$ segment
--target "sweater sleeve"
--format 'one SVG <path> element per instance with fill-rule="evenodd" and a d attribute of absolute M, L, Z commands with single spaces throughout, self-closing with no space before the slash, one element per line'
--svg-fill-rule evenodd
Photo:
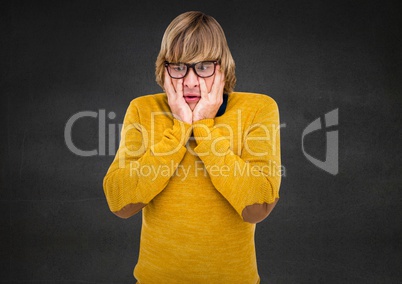
<path fill-rule="evenodd" d="M 244 137 L 242 150 L 240 155 L 236 155 L 230 148 L 230 142 L 228 138 L 223 136 L 219 127 L 214 128 L 214 119 L 206 119 L 196 122 L 193 126 L 193 132 L 198 145 L 194 150 L 203 162 L 206 169 L 215 187 L 228 201 L 241 217 L 243 209 L 247 206 L 255 204 L 272 203 L 279 197 L 279 190 L 281 179 L 281 170 L 279 123 L 279 113 L 277 105 L 274 100 L 270 99 L 270 101 L 256 112 L 253 122 L 249 128 L 244 130 L 243 137 Z"/>
<path fill-rule="evenodd" d="M 165 188 L 185 154 L 186 150 L 185 146 L 191 134 L 191 125 L 173 118 L 173 126 L 164 130 L 161 140 L 151 145 L 150 133 L 147 130 L 146 125 L 142 125 L 137 108 L 132 101 L 127 111 L 124 119 L 119 148 L 112 163 L 109 168 L 104 178 L 103 183 L 104 192 L 110 209 L 113 213 L 120 210 L 125 206 L 132 203 L 148 203 Z M 167 167 L 170 171 L 163 170 L 164 174 L 160 175 L 161 167 Z"/>

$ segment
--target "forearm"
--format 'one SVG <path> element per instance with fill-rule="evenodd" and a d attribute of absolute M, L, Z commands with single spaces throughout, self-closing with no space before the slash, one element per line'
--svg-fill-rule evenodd
<path fill-rule="evenodd" d="M 111 211 L 115 213 L 120 211 L 127 206 L 131 204 L 147 204 L 158 194 L 165 188 L 171 177 L 174 173 L 185 154 L 186 150 L 185 144 L 189 137 L 189 129 L 191 126 L 175 120 L 173 127 L 164 131 L 162 139 L 157 143 L 146 148 L 145 152 L 135 151 L 131 145 L 134 144 L 134 140 L 143 139 L 141 136 L 134 138 L 129 135 L 123 139 L 115 158 L 108 171 L 104 179 L 104 191 Z"/>
<path fill-rule="evenodd" d="M 279 193 L 280 177 L 274 176 L 264 173 L 265 165 L 261 163 L 248 163 L 238 156 L 233 153 L 229 148 L 229 142 L 225 143 L 221 140 L 220 144 L 224 144 L 220 150 L 224 152 L 228 151 L 228 154 L 224 156 L 208 155 L 199 156 L 203 162 L 215 187 L 229 202 L 241 216 L 244 208 L 250 205 L 268 203 L 266 204 L 274 203 L 276 198 L 279 198 Z M 201 147 L 196 147 L 195 152 L 203 153 L 202 144 L 200 144 Z M 278 172 L 274 170 L 276 174 Z"/>
<path fill-rule="evenodd" d="M 220 133 L 219 129 L 213 127 L 213 120 L 203 120 L 199 126 L 194 127 L 194 132 L 198 145 L 194 150 L 198 154 L 210 176 L 212 182 L 217 190 L 225 197 L 238 213 L 246 221 L 258 222 L 263 216 L 267 216 L 273 208 L 273 205 L 279 197 L 279 188 L 281 179 L 280 170 L 280 161 L 279 150 L 275 155 L 270 153 L 260 156 L 247 155 L 245 148 L 241 157 L 235 154 L 230 148 L 230 141 Z M 269 148 L 268 145 L 258 145 L 262 148 Z"/>

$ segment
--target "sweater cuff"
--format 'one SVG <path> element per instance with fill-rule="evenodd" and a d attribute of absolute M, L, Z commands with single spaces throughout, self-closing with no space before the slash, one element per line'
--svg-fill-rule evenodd
<path fill-rule="evenodd" d="M 179 120 L 174 119 L 173 126 L 170 128 L 165 129 L 163 133 L 164 139 L 158 143 L 151 145 L 150 149 L 153 155 L 164 156 L 164 158 L 168 157 L 170 160 L 172 154 L 179 153 L 180 160 L 182 158 L 186 150 L 185 146 L 188 141 L 191 134 L 191 125 Z"/>
<path fill-rule="evenodd" d="M 187 142 L 188 141 L 191 134 L 192 126 L 192 125 L 182 121 L 174 118 L 173 121 L 174 122 L 171 132 L 172 137 L 173 137 L 178 140 L 180 144 L 184 146 Z"/>
<path fill-rule="evenodd" d="M 224 156 L 230 153 L 230 141 L 227 136 L 223 136 L 219 128 L 214 128 L 214 119 L 205 119 L 196 122 L 193 126 L 193 131 L 194 135 L 197 145 L 194 149 L 198 156 L 209 156 L 213 159 Z"/>
<path fill-rule="evenodd" d="M 193 123 L 193 132 L 195 139 L 197 143 L 198 144 L 204 140 L 210 140 L 211 138 L 211 132 L 214 125 L 214 119 L 210 118 L 208 119 L 204 119 L 197 121 Z"/>

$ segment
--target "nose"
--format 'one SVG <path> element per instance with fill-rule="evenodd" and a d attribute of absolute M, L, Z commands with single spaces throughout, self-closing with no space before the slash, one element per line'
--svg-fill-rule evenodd
<path fill-rule="evenodd" d="M 190 69 L 187 74 L 184 78 L 184 82 L 183 80 L 184 86 L 185 86 L 189 88 L 194 88 L 198 87 L 199 82 L 198 81 L 198 77 L 195 73 L 193 69 L 194 68 L 190 68 Z"/>

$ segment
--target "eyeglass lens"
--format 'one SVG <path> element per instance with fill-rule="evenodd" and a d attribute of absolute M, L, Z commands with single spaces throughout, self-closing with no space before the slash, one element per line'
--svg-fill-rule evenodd
<path fill-rule="evenodd" d="M 210 61 L 206 61 L 202 62 L 199 62 L 194 65 L 187 64 L 181 63 L 169 63 L 168 65 L 168 69 L 170 76 L 177 79 L 185 77 L 188 71 L 189 70 L 187 69 L 192 67 L 195 72 L 199 77 L 203 77 L 203 78 L 212 76 L 214 74 L 215 70 L 215 66 L 214 62 Z"/>

